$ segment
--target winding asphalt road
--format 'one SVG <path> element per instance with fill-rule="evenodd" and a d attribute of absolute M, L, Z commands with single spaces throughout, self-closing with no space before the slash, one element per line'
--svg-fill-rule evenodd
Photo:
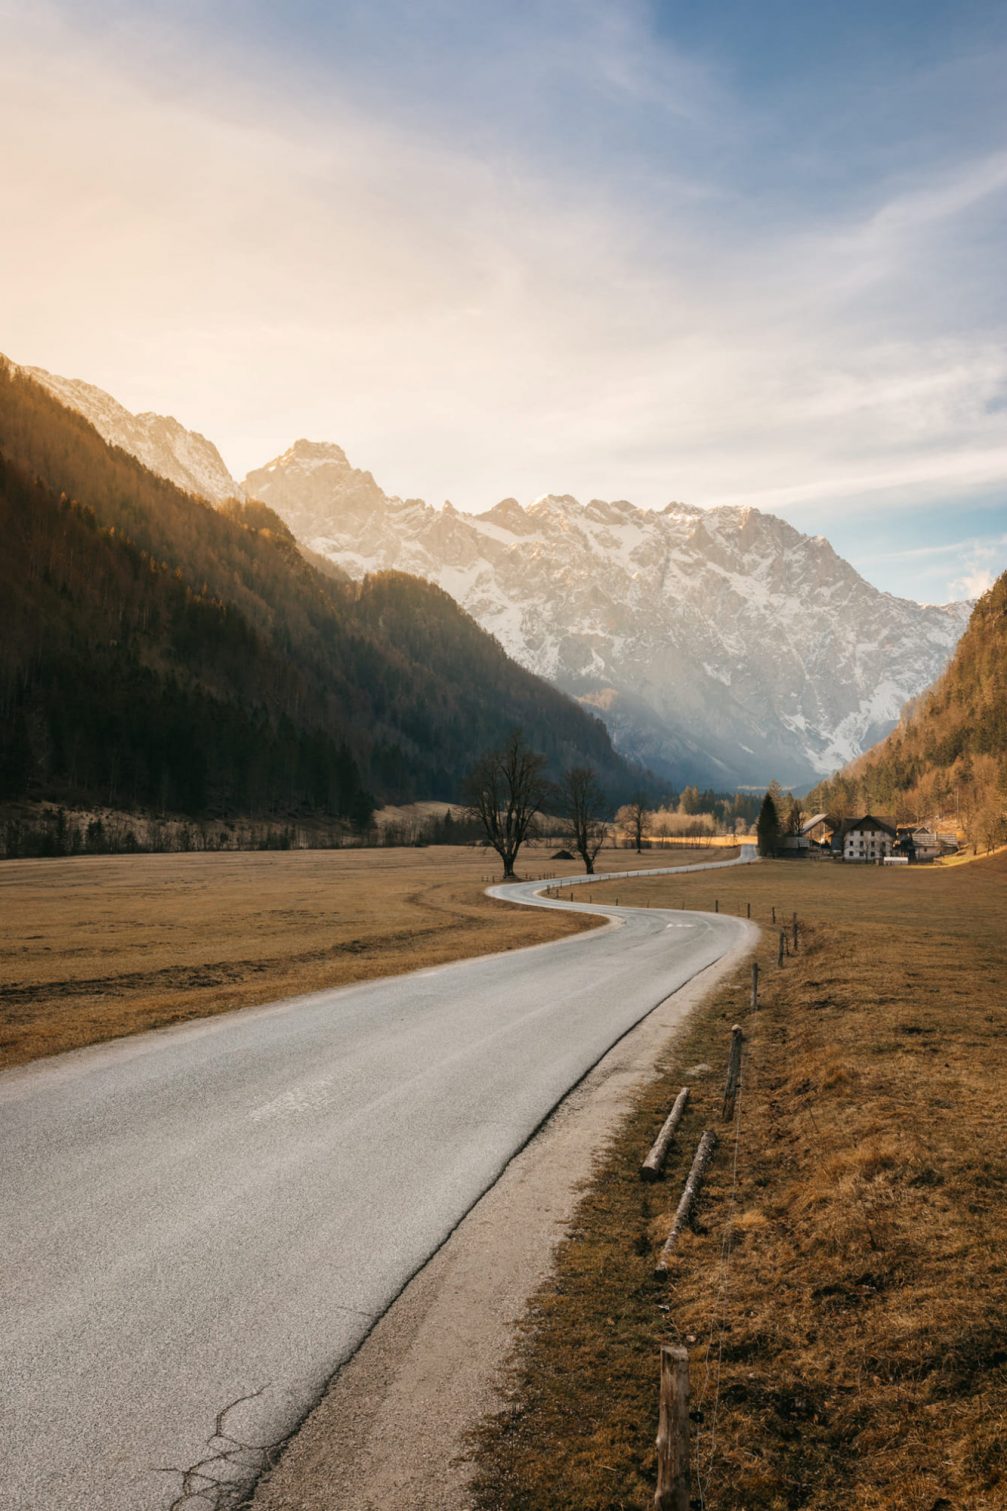
<path fill-rule="evenodd" d="M 224 1506 L 212 1481 L 248 1477 L 262 1460 L 214 1433 L 215 1425 L 248 1444 L 274 1441 L 299 1421 L 371 1326 L 563 1096 L 622 1035 L 672 992 L 743 940 L 751 926 L 729 916 L 577 905 L 611 917 L 608 926 L 558 942 L 230 1014 L 57 1057 L 0 1076 L 0 1447 L 0 1506 L 5 1511 L 147 1511 Z M 539 897 L 540 881 L 491 890 L 536 906 L 571 906 Z M 217 1420 L 224 1407 L 257 1390 L 262 1393 Z"/>

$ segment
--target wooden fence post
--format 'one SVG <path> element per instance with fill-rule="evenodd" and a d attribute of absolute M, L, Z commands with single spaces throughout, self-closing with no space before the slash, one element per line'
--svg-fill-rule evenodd
<path fill-rule="evenodd" d="M 719 899 L 715 899 L 714 908 L 715 913 L 719 913 Z"/>
<path fill-rule="evenodd" d="M 746 916 L 749 920 L 751 917 L 751 905 L 750 900 L 746 905 Z"/>
<path fill-rule="evenodd" d="M 684 1113 L 690 1094 L 689 1087 L 683 1087 L 676 1098 L 672 1108 L 640 1170 L 641 1180 L 655 1181 L 659 1178 L 673 1136 Z"/>
<path fill-rule="evenodd" d="M 792 917 L 792 924 L 793 946 L 794 950 L 796 951 L 798 947 L 798 920 L 796 911 L 794 911 Z"/>
<path fill-rule="evenodd" d="M 660 1371 L 659 1421 L 657 1439 L 658 1477 L 653 1511 L 689 1511 L 689 1379 L 688 1354 L 685 1348 L 666 1344 L 661 1346 Z"/>
<path fill-rule="evenodd" d="M 732 1029 L 727 1074 L 725 1082 L 722 1113 L 722 1121 L 729 1121 L 733 1118 L 741 1068 L 743 1035 L 740 1025 L 735 1024 Z"/>
<path fill-rule="evenodd" d="M 782 929 L 779 934 L 778 957 L 778 966 L 782 966 L 786 949 L 786 937 L 785 933 Z"/>
<path fill-rule="evenodd" d="M 774 926 L 776 923 L 776 910 L 774 905 L 771 910 L 771 921 Z"/>
<path fill-rule="evenodd" d="M 751 1006 L 752 1010 L 758 1010 L 759 966 L 758 962 L 753 962 L 751 972 L 752 979 L 751 986 Z"/>

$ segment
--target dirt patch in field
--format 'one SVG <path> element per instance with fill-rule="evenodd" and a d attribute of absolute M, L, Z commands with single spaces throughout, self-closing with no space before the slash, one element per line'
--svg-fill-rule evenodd
<path fill-rule="evenodd" d="M 925 872 L 780 862 L 726 873 L 618 884 L 620 901 L 747 911 L 762 925 L 762 1008 L 749 1012 L 747 969 L 700 1010 L 613 1140 L 556 1256 L 553 1272 L 527 1309 L 509 1371 L 507 1404 L 479 1433 L 479 1471 L 471 1504 L 492 1511 L 649 1509 L 654 1494 L 658 1343 L 678 1341 L 690 1351 L 692 1394 L 692 1505 L 726 1511 L 854 1508 L 858 1511 L 993 1511 L 1007 1504 L 1002 1435 L 1007 1403 L 1007 1160 L 1002 1131 L 1007 1110 L 1007 858 L 961 869 Z M 695 1229 L 684 1237 L 669 1281 L 655 1281 L 653 1270 L 697 1137 L 706 1126 L 722 1135 Z M 704 1064 L 665 1183 L 642 1186 L 637 1165 L 679 1085 Z M 729 1023 L 741 1020 L 749 1039 L 737 1122 L 721 1123 L 719 1105 Z M 800 950 L 777 968 L 777 924 L 797 910 L 802 923 Z"/>
<path fill-rule="evenodd" d="M 0 862 L 0 1065 L 8 1065 L 130 1033 L 334 986 L 557 938 L 595 923 L 583 915 L 516 907 L 482 896 L 482 886 L 498 876 L 495 858 L 469 847 L 79 857 Z M 523 876 L 578 874 L 578 865 L 552 861 L 543 850 L 529 849 L 521 855 Z M 605 850 L 600 861 L 605 870 L 668 864 L 665 854 Z M 710 851 L 694 849 L 685 860 L 705 861 Z"/>

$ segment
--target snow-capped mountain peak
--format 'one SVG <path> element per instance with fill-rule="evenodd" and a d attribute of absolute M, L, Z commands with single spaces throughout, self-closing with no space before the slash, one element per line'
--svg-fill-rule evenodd
<path fill-rule="evenodd" d="M 94 385 L 25 369 L 63 403 L 83 413 L 102 435 L 179 485 L 216 503 L 244 493 L 273 507 L 303 543 L 356 576 L 391 567 L 433 580 L 452 595 L 524 665 L 579 697 L 607 721 L 619 746 L 677 782 L 761 784 L 774 776 L 799 788 L 846 763 L 888 732 L 905 702 L 927 688 L 944 668 L 967 622 L 970 604 L 922 605 L 872 588 L 821 536 L 808 537 L 778 517 L 744 505 L 704 509 L 674 500 L 659 511 L 644 510 L 625 500 L 580 502 L 569 494 L 547 493 L 526 507 L 510 496 L 479 516 L 384 494 L 371 473 L 354 467 L 340 445 L 302 439 L 237 485 L 211 442 L 167 416 L 131 413 Z"/>
<path fill-rule="evenodd" d="M 356 576 L 388 567 L 430 578 L 449 592 L 522 663 L 588 702 L 608 721 L 620 747 L 677 780 L 758 783 L 775 776 L 789 784 L 808 785 L 875 742 L 896 721 L 901 706 L 938 676 L 965 626 L 969 605 L 926 607 L 873 589 L 821 536 L 808 537 L 780 518 L 746 505 L 704 509 L 676 502 L 651 512 L 624 500 L 580 502 L 569 494 L 545 494 L 527 507 L 508 497 L 480 516 L 384 495 L 370 474 L 353 468 L 339 448 L 305 454 L 297 447 L 245 478 L 245 488 L 275 509 L 305 543 Z"/>
<path fill-rule="evenodd" d="M 63 378 L 36 367 L 26 367 L 21 370 L 54 395 L 61 403 L 83 415 L 105 440 L 132 454 L 154 473 L 167 478 L 181 488 L 218 504 L 242 495 L 241 488 L 228 471 L 216 447 L 204 435 L 188 430 L 174 417 L 145 412 L 134 414 L 101 389 L 80 379 Z"/>
<path fill-rule="evenodd" d="M 352 470 L 343 449 L 335 443 L 310 441 L 302 438 L 294 442 L 287 451 L 267 465 L 266 471 L 298 469 L 307 472 L 313 471 L 320 467 L 331 466 L 344 470 Z"/>

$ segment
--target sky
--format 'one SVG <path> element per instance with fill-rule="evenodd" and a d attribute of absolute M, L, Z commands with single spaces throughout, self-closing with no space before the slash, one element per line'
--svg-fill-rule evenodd
<path fill-rule="evenodd" d="M 133 410 L 155 409 L 211 437 L 238 478 L 304 437 L 336 441 L 388 491 L 481 512 L 506 495 L 528 502 L 547 492 L 664 503 L 753 505 L 823 535 L 878 587 L 929 602 L 978 594 L 1007 563 L 1007 111 L 1007 6 L 982 0 L 758 0 L 360 0 L 0 0 L 0 174 L 6 225 L 0 243 L 0 349 L 16 361 L 97 383 Z"/>

